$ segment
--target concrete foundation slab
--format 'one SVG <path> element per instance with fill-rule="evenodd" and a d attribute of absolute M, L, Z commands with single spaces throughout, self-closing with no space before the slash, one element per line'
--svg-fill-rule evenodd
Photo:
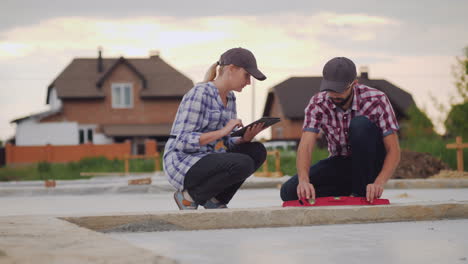
<path fill-rule="evenodd" d="M 260 263 L 277 264 L 291 264 L 308 263 L 331 264 L 341 263 L 350 264 L 376 263 L 381 264 L 410 263 L 415 264 L 468 263 L 468 219 L 460 220 L 425 221 L 389 223 L 335 225 L 298 227 L 212 230 L 162 232 L 154 233 L 117 233 L 109 234 L 114 238 L 124 240 L 157 253 L 174 259 L 182 264 L 194 263 L 215 264 L 221 263 L 226 264 L 256 264 Z"/>
<path fill-rule="evenodd" d="M 78 217 L 65 217 L 64 219 L 83 227 L 102 232 L 138 232 L 180 230 L 195 230 L 218 229 L 245 228 L 276 227 L 358 223 L 370 223 L 404 221 L 416 221 L 446 219 L 468 218 L 468 201 L 463 202 L 398 204 L 374 206 L 335 206 L 283 208 L 279 207 L 240 209 L 226 209 L 195 211 L 161 212 L 150 214 L 136 214 Z"/>
<path fill-rule="evenodd" d="M 154 194 L 67 195 L 13 196 L 0 198 L 0 263 L 174 263 L 174 259 L 183 263 L 307 263 L 316 259 L 322 263 L 363 263 L 362 258 L 377 263 L 379 254 L 389 259 L 378 263 L 431 263 L 431 259 L 440 261 L 442 255 L 448 262 L 462 261 L 466 256 L 459 252 L 466 252 L 466 240 L 445 236 L 452 234 L 467 238 L 460 225 L 450 224 L 447 231 L 441 231 L 438 241 L 431 237 L 413 241 L 411 236 L 403 237 L 415 228 L 407 228 L 402 237 L 395 240 L 381 238 L 399 232 L 399 226 L 405 227 L 411 221 L 468 218 L 468 189 L 400 189 L 386 190 L 384 196 L 392 201 L 391 206 L 363 206 L 300 208 L 280 208 L 279 189 L 248 189 L 239 191 L 227 210 L 201 210 L 194 212 L 177 212 L 169 192 Z M 401 250 L 429 241 L 433 248 L 419 247 L 437 253 L 421 259 L 419 253 L 404 255 L 395 261 L 394 256 L 402 256 Z M 374 226 L 379 224 L 364 224 L 390 221 L 401 221 L 389 232 L 380 236 L 373 236 L 379 228 Z M 315 229 L 328 230 L 341 223 L 347 223 L 349 236 L 343 236 L 346 231 L 335 231 L 333 237 L 325 230 L 322 235 Z M 388 247 L 395 247 L 396 243 L 401 244 L 400 251 L 387 252 Z M 149 234 L 144 240 L 150 240 L 150 244 L 139 243 L 140 235 Z M 325 250 L 334 244 L 343 251 Z M 57 217 L 62 217 L 88 228 L 81 227 Z M 128 237 L 136 237 L 135 241 L 122 237 L 118 238 L 118 234 Z M 253 227 L 257 228 L 268 226 L 277 228 L 243 229 Z M 202 230 L 211 228 L 238 228 L 230 229 Z M 86 228 L 113 233 L 99 233 Z M 363 226 L 369 226 L 363 231 L 356 231 Z M 239 234 L 237 239 L 229 234 Z M 258 234 L 257 241 L 251 234 Z M 254 243 L 263 243 L 260 248 Z M 42 216 L 49 213 L 55 216 Z M 357 226 L 351 223 L 364 223 Z M 460 232 L 453 231 L 456 226 Z M 152 233 L 134 233 L 143 231 Z M 306 240 L 299 240 L 300 235 Z"/>
<path fill-rule="evenodd" d="M 65 263 L 69 264 L 78 263 L 150 263 L 172 264 L 177 262 L 162 256 L 159 256 L 148 250 L 140 248 L 124 241 L 112 239 L 111 237 L 83 228 L 53 217 L 29 216 L 23 216 L 21 217 L 0 217 L 0 263 L 33 263 L 38 264 Z"/>

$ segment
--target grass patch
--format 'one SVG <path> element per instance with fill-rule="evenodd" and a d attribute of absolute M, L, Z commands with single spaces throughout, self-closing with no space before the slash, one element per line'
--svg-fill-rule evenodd
<path fill-rule="evenodd" d="M 456 149 L 446 149 L 447 144 L 455 143 L 455 138 L 450 138 L 444 139 L 440 137 L 413 137 L 413 138 L 401 140 L 400 145 L 401 149 L 417 152 L 428 153 L 448 164 L 451 169 L 456 170 L 457 168 Z M 296 166 L 296 152 L 292 150 L 280 150 L 281 171 L 285 175 L 294 175 L 297 173 Z M 317 162 L 328 157 L 328 149 L 315 148 L 312 157 L 311 166 Z M 274 156 L 268 156 L 268 165 L 269 171 L 275 171 L 275 161 Z M 463 155 L 464 159 L 464 170 L 468 172 L 468 149 L 464 149 Z M 258 171 L 262 171 L 263 167 L 261 167 Z"/>
<path fill-rule="evenodd" d="M 296 166 L 296 151 L 292 150 L 280 150 L 280 158 L 281 172 L 285 175 L 293 176 L 297 173 Z M 327 158 L 329 154 L 327 149 L 315 148 L 312 157 L 311 164 L 314 164 L 319 161 Z M 268 171 L 275 171 L 275 157 L 272 155 L 268 155 Z M 260 172 L 264 169 L 261 166 L 258 171 Z"/>
<path fill-rule="evenodd" d="M 59 180 L 88 179 L 93 176 L 80 176 L 80 172 L 124 172 L 124 161 L 115 159 L 113 160 L 106 159 L 105 157 L 94 157 L 92 158 L 86 158 L 77 162 L 63 163 L 53 163 L 41 162 L 36 164 L 18 167 L 6 167 L 0 169 L 0 181 L 15 181 L 38 180 L 52 179 Z M 130 172 L 153 172 L 155 168 L 155 164 L 154 159 L 132 159 L 129 163 L 129 168 Z"/>
<path fill-rule="evenodd" d="M 109 160 L 103 157 L 96 157 L 92 158 L 86 158 L 79 161 L 61 164 L 51 164 L 42 162 L 37 164 L 13 168 L 13 167 L 0 168 L 0 181 L 14 181 L 55 179 L 60 180 L 85 179 L 91 178 L 91 176 L 80 176 L 80 172 L 124 172 L 124 161 L 115 159 Z M 400 141 L 401 148 L 417 152 L 423 152 L 428 153 L 448 164 L 451 169 L 457 170 L 456 150 L 452 149 L 447 149 L 446 144 L 455 143 L 455 138 L 444 139 L 440 137 L 415 137 L 417 138 L 405 139 Z M 293 150 L 281 150 L 280 154 L 281 170 L 284 175 L 296 175 L 296 152 Z M 135 159 L 130 161 L 130 172 L 152 172 L 155 168 L 155 163 L 153 159 Z M 315 148 L 312 158 L 311 164 L 314 164 L 320 160 L 327 158 L 329 156 L 327 149 Z M 269 171 L 275 171 L 275 161 L 274 156 L 268 156 Z M 464 165 L 465 171 L 468 171 L 468 149 L 464 149 Z M 159 165 L 162 169 L 162 158 Z M 264 168 L 260 167 L 259 172 Z"/>

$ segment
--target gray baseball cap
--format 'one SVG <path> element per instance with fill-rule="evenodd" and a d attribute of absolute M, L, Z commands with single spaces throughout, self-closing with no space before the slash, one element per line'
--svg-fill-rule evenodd
<path fill-rule="evenodd" d="M 356 71 L 356 67 L 354 63 L 350 59 L 343 57 L 335 57 L 326 63 L 323 69 L 323 78 L 320 87 L 320 91 L 330 91 L 339 93 L 343 93 L 351 82 L 355 80 L 357 75 Z"/>
<path fill-rule="evenodd" d="M 243 68 L 251 75 L 256 79 L 262 81 L 266 79 L 266 77 L 257 67 L 256 60 L 252 52 L 246 49 L 238 47 L 240 48 L 233 48 L 228 50 L 222 54 L 218 62 L 219 65 L 228 65 L 232 64 Z"/>

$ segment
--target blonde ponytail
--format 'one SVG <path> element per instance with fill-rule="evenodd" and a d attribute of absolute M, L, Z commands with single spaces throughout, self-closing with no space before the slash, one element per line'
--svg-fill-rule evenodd
<path fill-rule="evenodd" d="M 208 82 L 213 81 L 216 77 L 217 73 L 217 69 L 218 63 L 217 61 L 216 63 L 212 64 L 207 71 L 204 78 L 203 82 Z"/>

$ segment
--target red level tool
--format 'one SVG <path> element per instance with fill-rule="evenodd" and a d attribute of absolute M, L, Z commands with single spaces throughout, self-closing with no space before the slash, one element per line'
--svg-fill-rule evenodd
<path fill-rule="evenodd" d="M 338 197 L 321 197 L 314 199 L 316 200 L 303 198 L 298 200 L 287 201 L 283 202 L 283 207 L 293 207 L 314 206 L 328 206 L 351 205 L 385 205 L 390 204 L 389 199 L 374 199 L 372 203 L 368 202 L 365 197 L 357 197 L 342 196 Z"/>

